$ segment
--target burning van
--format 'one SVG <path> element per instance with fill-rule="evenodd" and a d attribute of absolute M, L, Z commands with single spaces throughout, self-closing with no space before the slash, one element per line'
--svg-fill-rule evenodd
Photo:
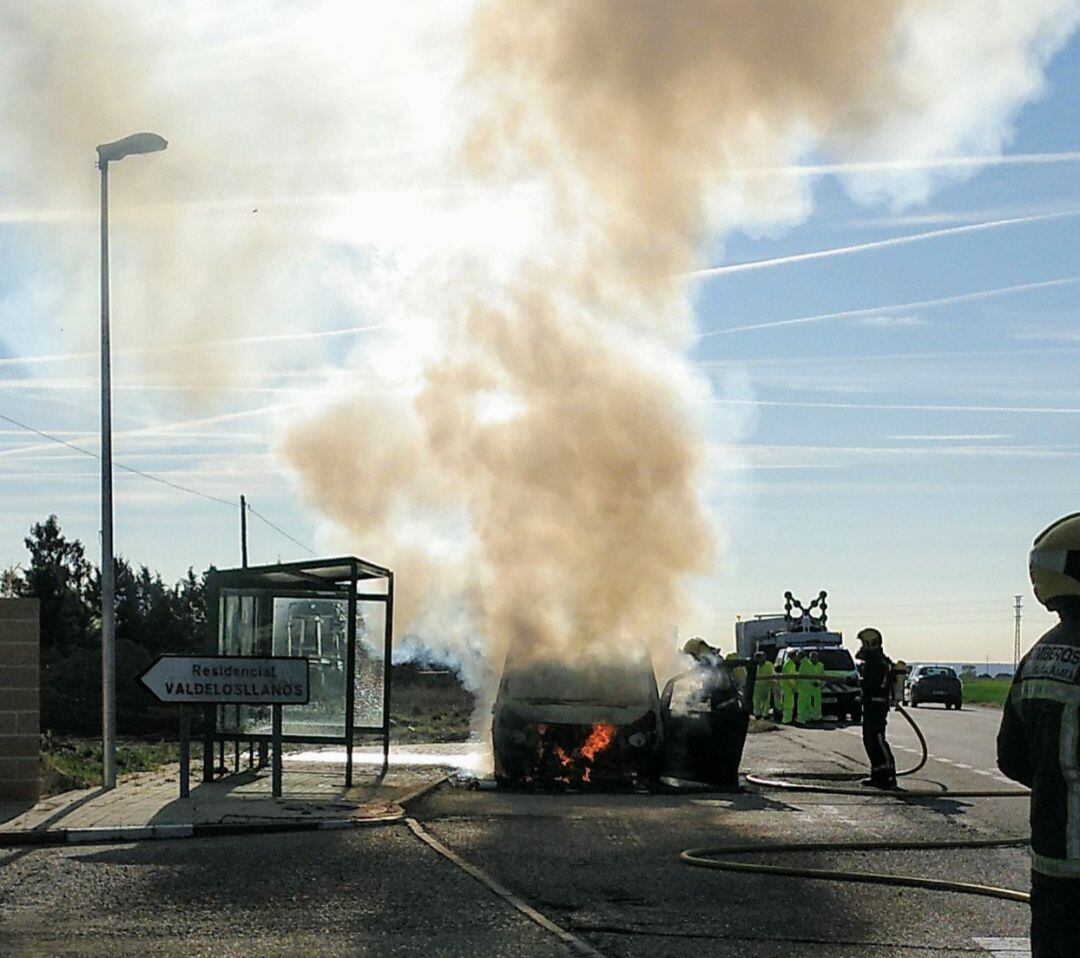
<path fill-rule="evenodd" d="M 544 787 L 610 787 L 654 780 L 658 775 L 661 738 L 658 689 L 650 658 L 643 652 L 627 659 L 606 661 L 596 659 L 575 663 L 535 660 L 508 655 L 494 708 L 493 737 L 495 776 L 499 784 Z"/>

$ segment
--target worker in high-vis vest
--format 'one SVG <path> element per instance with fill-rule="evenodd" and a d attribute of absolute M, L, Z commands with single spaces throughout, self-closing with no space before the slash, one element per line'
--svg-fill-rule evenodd
<path fill-rule="evenodd" d="M 814 720 L 813 715 L 813 704 L 814 698 L 813 687 L 816 683 L 812 680 L 816 671 L 809 654 L 803 652 L 798 667 L 799 678 L 797 694 L 797 721 L 801 724 L 807 724 Z"/>
<path fill-rule="evenodd" d="M 762 652 L 757 652 L 754 657 L 757 664 L 756 678 L 753 697 L 753 710 L 756 718 L 766 718 L 770 716 L 775 682 L 768 678 L 775 674 L 775 668 L 772 662 L 768 660 Z"/>
<path fill-rule="evenodd" d="M 793 655 L 785 661 L 781 672 L 784 677 L 781 681 L 782 695 L 782 722 L 789 725 L 794 721 L 796 705 L 796 689 L 797 681 L 793 678 L 799 670 Z"/>
<path fill-rule="evenodd" d="M 998 766 L 1006 776 L 1031 788 L 1030 810 L 1032 871 L 1030 900 L 1031 916 L 1031 958 L 1066 958 L 1077 954 L 1076 920 L 1080 910 L 1080 512 L 1057 520 L 1035 539 L 1028 563 L 1035 596 L 1046 608 L 1060 617 L 1060 622 L 1042 636 L 1020 662 L 1005 704 L 997 740 Z"/>

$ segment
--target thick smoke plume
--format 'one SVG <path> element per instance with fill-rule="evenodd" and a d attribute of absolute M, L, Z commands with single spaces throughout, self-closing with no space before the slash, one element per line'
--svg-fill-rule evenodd
<path fill-rule="evenodd" d="M 709 433 L 702 412 L 709 392 L 678 352 L 689 327 L 685 274 L 697 266 L 715 232 L 748 221 L 772 222 L 801 217 L 808 201 L 804 185 L 775 175 L 753 174 L 795 160 L 811 143 L 851 153 L 888 139 L 891 125 L 930 115 L 944 93 L 906 71 L 912 59 L 931 66 L 958 52 L 958 36 L 936 50 L 939 4 L 920 2 L 689 0 L 673 4 L 558 0 L 494 0 L 481 6 L 470 26 L 471 57 L 464 86 L 475 109 L 463 140 L 464 163 L 481 180 L 530 183 L 545 192 L 549 219 L 508 275 L 493 277 L 473 268 L 442 290 L 441 346 L 424 366 L 408 421 L 371 410 L 337 481 L 301 463 L 314 461 L 312 422 L 299 423 L 284 446 L 314 504 L 338 503 L 330 512 L 362 541 L 390 542 L 415 505 L 440 497 L 465 509 L 471 626 L 485 636 L 496 664 L 508 643 L 545 655 L 617 654 L 644 642 L 661 661 L 671 661 L 671 624 L 684 612 L 687 580 L 712 569 L 718 553 L 703 496 L 702 450 Z M 916 147 L 931 152 L 967 145 L 957 130 Z M 1050 8 L 1026 21 L 1045 42 L 1047 25 L 1062 21 Z M 426 597 L 442 608 L 446 594 L 412 595 L 416 622 L 422 623 Z M 317 427 L 325 434 L 341 427 L 340 410 L 332 410 Z M 355 480 L 373 469 L 385 480 L 375 486 Z M 452 581 L 461 571 L 448 561 L 441 572 Z M 376 488 L 382 491 L 382 510 L 371 514 Z M 986 13 L 962 2 L 953 12 Z"/>
<path fill-rule="evenodd" d="M 688 610 L 688 586 L 715 572 L 724 550 L 710 507 L 706 448 L 727 438 L 709 419 L 710 384 L 684 356 L 692 333 L 689 275 L 730 229 L 776 230 L 807 215 L 812 198 L 807 181 L 775 172 L 801 158 L 916 160 L 1002 149 L 1017 107 L 1039 94 L 1045 65 L 1077 24 L 1077 0 L 671 0 L 489 0 L 475 4 L 413 3 L 397 14 L 385 4 L 230 5 L 227 14 L 193 2 L 157 12 L 134 2 L 47 4 L 15 0 L 0 15 L 6 94 L 1 171 L 12 186 L 5 220 L 93 215 L 92 146 L 138 129 L 157 129 L 173 142 L 162 157 L 125 160 L 117 196 L 118 253 L 137 280 L 118 293 L 117 313 L 144 345 L 194 347 L 213 337 L 321 331 L 378 322 L 389 327 L 346 353 L 299 345 L 272 368 L 246 350 L 206 350 L 190 361 L 157 362 L 156 373 L 206 399 L 254 374 L 258 384 L 328 362 L 335 371 L 314 384 L 308 410 L 282 424 L 279 450 L 306 502 L 324 518 L 321 544 L 386 562 L 399 572 L 398 635 L 455 654 L 476 687 L 484 686 L 511 641 L 540 654 L 609 656 L 645 644 L 661 661 L 672 654 L 671 628 Z M 49 291 L 4 303 L 5 332 L 18 329 L 24 350 L 41 347 L 42 314 L 60 326 L 64 307 L 92 316 L 96 263 L 92 232 L 33 246 L 52 255 Z M 936 176 L 924 167 L 903 173 L 851 175 L 844 182 L 856 198 L 901 206 L 926 199 Z"/>

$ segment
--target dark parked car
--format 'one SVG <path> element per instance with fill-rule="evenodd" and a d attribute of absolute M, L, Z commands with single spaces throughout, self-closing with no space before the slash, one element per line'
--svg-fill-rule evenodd
<path fill-rule="evenodd" d="M 663 775 L 667 778 L 730 787 L 738 787 L 738 771 L 750 719 L 731 671 L 722 661 L 715 666 L 701 665 L 681 673 L 667 682 L 660 698 L 661 717 L 664 732 Z"/>
<path fill-rule="evenodd" d="M 963 686 L 955 671 L 951 667 L 934 665 L 917 665 L 912 668 L 905 683 L 905 701 L 914 708 L 929 702 L 940 702 L 947 708 L 962 709 Z"/>
<path fill-rule="evenodd" d="M 655 780 L 659 773 L 661 730 L 657 684 L 650 658 L 645 652 L 619 661 L 600 657 L 572 662 L 531 659 L 525 654 L 507 656 L 493 712 L 494 775 L 500 784 L 552 788 L 623 785 Z"/>
<path fill-rule="evenodd" d="M 862 718 L 859 676 L 853 657 L 848 650 L 840 646 L 805 645 L 785 648 L 780 651 L 775 662 L 776 671 L 781 672 L 785 662 L 797 652 L 816 652 L 827 673 L 843 673 L 843 677 L 832 677 L 825 681 L 822 691 L 822 716 L 832 715 L 841 720 L 848 718 L 855 724 L 860 723 Z"/>

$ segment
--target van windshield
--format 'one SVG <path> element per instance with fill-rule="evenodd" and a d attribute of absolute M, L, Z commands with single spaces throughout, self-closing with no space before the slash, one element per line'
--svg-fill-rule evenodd
<path fill-rule="evenodd" d="M 854 671 L 856 666 L 848 649 L 838 648 L 824 648 L 816 650 L 819 659 L 828 671 Z"/>

